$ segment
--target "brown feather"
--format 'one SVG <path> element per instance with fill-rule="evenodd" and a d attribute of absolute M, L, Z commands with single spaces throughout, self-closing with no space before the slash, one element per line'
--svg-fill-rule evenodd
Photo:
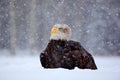
<path fill-rule="evenodd" d="M 57 40 L 50 40 L 50 41 L 47 46 L 45 50 L 40 55 L 40 61 L 43 67 L 46 68 L 59 68 L 74 69 L 76 67 L 80 68 L 81 69 L 97 69 L 96 65 L 93 58 L 91 54 L 86 51 L 81 45 L 79 42 L 72 41 L 70 40 L 71 41 Z"/>

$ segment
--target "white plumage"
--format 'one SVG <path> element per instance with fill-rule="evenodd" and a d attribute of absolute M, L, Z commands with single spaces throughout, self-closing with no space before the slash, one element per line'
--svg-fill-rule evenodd
<path fill-rule="evenodd" d="M 56 26 L 55 24 L 51 30 L 51 33 L 50 40 L 53 40 L 51 39 L 56 40 L 69 40 L 71 36 L 71 30 L 69 26 L 65 24 L 56 24 Z"/>

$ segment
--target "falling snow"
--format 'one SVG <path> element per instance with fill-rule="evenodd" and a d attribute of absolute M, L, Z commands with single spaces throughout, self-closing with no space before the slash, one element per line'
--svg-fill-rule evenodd
<path fill-rule="evenodd" d="M 91 54 L 104 55 L 120 55 L 120 50 L 119 52 L 120 47 L 119 42 L 120 44 L 120 36 L 119 38 L 120 30 L 120 2 L 119 0 L 111 0 L 107 1 L 101 0 L 78 0 L 76 1 L 72 0 L 66 1 L 68 0 L 50 0 L 52 1 L 46 0 L 29 0 L 31 1 L 25 0 L 2 0 L 4 1 L 0 1 L 0 49 L 4 49 L 9 50 L 10 52 L 14 52 L 10 50 L 15 50 L 20 49 L 18 50 L 24 49 L 29 50 L 33 49 L 38 52 L 37 55 L 44 48 L 45 48 L 47 43 L 48 43 L 50 35 L 50 30 L 53 25 L 59 23 L 63 23 L 67 24 L 71 27 L 72 31 L 72 35 L 71 39 L 75 40 L 81 43 Z M 33 54 L 35 54 L 34 51 Z"/>
<path fill-rule="evenodd" d="M 119 77 L 120 71 L 120 57 L 119 59 L 120 53 L 120 0 L 0 0 L 0 80 L 120 80 L 120 75 Z M 95 59 L 96 64 L 98 68 L 99 69 L 94 71 L 90 70 L 86 70 L 88 69 L 83 70 L 76 68 L 75 69 L 70 71 L 69 70 L 58 68 L 60 69 L 45 69 L 41 67 L 38 55 L 45 49 L 47 44 L 48 44 L 50 35 L 50 30 L 54 24 L 58 24 L 63 23 L 68 24 L 71 28 L 72 32 L 72 36 L 71 39 L 80 42 L 83 47 L 89 52 L 92 54 Z M 102 54 L 102 57 L 98 56 Z M 114 56 L 115 57 L 111 57 L 109 56 Z"/>

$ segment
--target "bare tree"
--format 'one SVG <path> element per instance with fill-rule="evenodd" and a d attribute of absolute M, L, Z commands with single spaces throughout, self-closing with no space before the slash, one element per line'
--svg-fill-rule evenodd
<path fill-rule="evenodd" d="M 36 22 L 36 9 L 35 11 L 36 7 L 36 0 L 31 0 L 31 1 L 30 5 L 31 3 L 30 7 L 31 11 L 30 12 L 30 16 L 29 14 L 30 18 L 29 21 L 30 19 L 29 27 L 30 25 L 29 32 L 29 43 L 30 53 L 33 54 L 35 52 L 33 51 L 35 48 L 35 44 L 36 34 L 35 36 L 36 32 L 36 25 L 37 27 Z"/>
<path fill-rule="evenodd" d="M 10 9 L 9 13 L 10 17 L 9 23 L 10 25 L 9 29 L 10 33 L 10 51 L 12 55 L 15 55 L 16 41 L 16 31 L 15 18 L 15 8 L 14 4 L 15 0 L 10 0 L 12 1 L 8 3 L 10 3 Z"/>
<path fill-rule="evenodd" d="M 48 36 L 49 35 L 43 35 L 47 33 L 45 32 L 48 31 L 48 25 L 49 21 L 48 23 L 49 14 L 48 10 L 49 4 L 49 0 L 44 0 L 42 1 L 43 5 L 42 3 L 42 8 L 43 22 L 43 26 L 41 27 L 42 31 L 41 35 L 42 33 L 42 39 L 43 45 L 40 46 L 44 47 L 46 46 L 42 46 L 46 44 L 47 44 Z"/>

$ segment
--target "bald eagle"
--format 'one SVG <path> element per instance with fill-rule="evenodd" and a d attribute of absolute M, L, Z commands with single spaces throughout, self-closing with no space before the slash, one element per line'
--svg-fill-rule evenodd
<path fill-rule="evenodd" d="M 71 30 L 69 26 L 65 24 L 56 24 L 56 26 L 55 24 L 51 30 L 51 33 L 50 40 L 46 48 L 40 55 L 40 59 L 41 65 L 45 68 L 57 68 L 74 69 L 76 67 L 80 68 L 81 69 L 90 69 L 94 70 L 97 69 L 96 65 L 93 58 L 91 54 L 82 47 L 80 43 L 72 40 L 70 40 L 71 34 Z"/>

